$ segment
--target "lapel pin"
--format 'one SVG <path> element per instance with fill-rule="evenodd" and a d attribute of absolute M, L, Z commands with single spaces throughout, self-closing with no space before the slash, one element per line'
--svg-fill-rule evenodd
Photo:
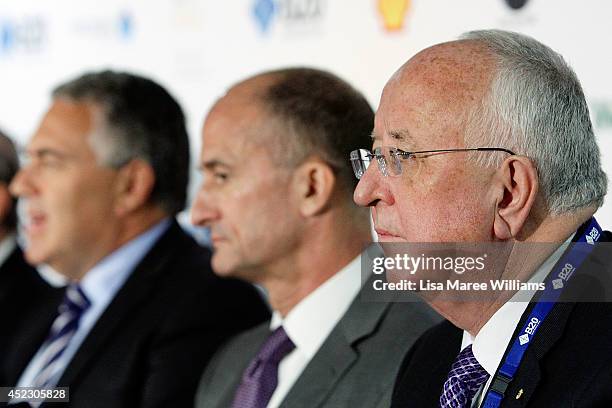
<path fill-rule="evenodd" d="M 518 391 L 518 392 L 516 396 L 516 398 L 517 400 L 521 398 L 523 394 L 523 392 L 524 392 L 522 388 Z"/>

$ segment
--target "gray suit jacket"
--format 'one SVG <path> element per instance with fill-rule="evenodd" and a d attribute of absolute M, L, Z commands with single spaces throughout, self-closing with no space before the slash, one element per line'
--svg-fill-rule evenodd
<path fill-rule="evenodd" d="M 281 408 L 309 408 L 320 407 L 339 408 L 343 407 L 378 408 L 389 407 L 394 383 L 403 357 L 417 338 L 428 328 L 441 320 L 437 314 L 423 303 L 402 303 L 368 302 L 362 300 L 358 296 L 306 367 L 281 404 Z M 264 323 L 230 340 L 213 358 L 202 377 L 196 397 L 196 408 L 223 408 L 230 407 L 243 372 L 269 334 L 269 323 Z"/>

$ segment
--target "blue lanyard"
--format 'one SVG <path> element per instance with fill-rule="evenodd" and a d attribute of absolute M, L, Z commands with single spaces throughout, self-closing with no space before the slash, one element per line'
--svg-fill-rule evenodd
<path fill-rule="evenodd" d="M 511 348 L 503 364 L 496 374 L 486 395 L 483 406 L 485 408 L 495 408 L 499 407 L 504 397 L 505 390 L 513 379 L 524 355 L 538 329 L 546 318 L 561 294 L 565 285 L 573 275 L 573 271 L 577 269 L 591 252 L 595 243 L 601 237 L 602 231 L 595 219 L 591 217 L 586 227 L 573 241 L 577 243 L 587 243 L 591 245 L 574 246 L 565 253 L 545 281 L 545 290 L 540 298 L 545 300 L 538 301 L 532 310 L 519 334 L 514 340 Z"/>

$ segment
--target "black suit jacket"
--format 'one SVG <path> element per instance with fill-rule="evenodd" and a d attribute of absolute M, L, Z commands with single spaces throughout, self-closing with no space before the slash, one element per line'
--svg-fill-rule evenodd
<path fill-rule="evenodd" d="M 25 261 L 22 250 L 17 246 L 5 261 L 0 267 L 0 356 L 3 356 L 2 351 L 6 349 L 8 341 L 12 339 L 15 326 L 19 324 L 27 316 L 32 313 L 30 309 L 35 306 L 38 299 L 42 299 L 53 294 L 53 292 L 61 292 L 61 290 L 51 287 L 39 274 L 37 270 Z"/>
<path fill-rule="evenodd" d="M 96 323 L 65 370 L 57 385 L 70 387 L 70 404 L 45 403 L 43 407 L 55 406 L 85 408 L 121 408 L 188 407 L 192 405 L 198 380 L 206 364 L 219 345 L 234 334 L 251 327 L 269 318 L 269 311 L 256 289 L 246 283 L 215 277 L 210 268 L 210 251 L 199 246 L 174 222 L 136 268 Z M 38 303 L 38 307 L 12 330 L 12 342 L 1 358 L 0 385 L 14 386 L 25 368 L 44 340 L 53 321 L 63 293 L 53 292 Z"/>
<path fill-rule="evenodd" d="M 501 407 L 612 407 L 612 302 L 558 302 L 553 308 L 527 349 L 515 377 L 506 391 Z M 437 407 L 444 383 L 461 346 L 462 330 L 445 321 L 429 330 L 418 340 L 405 357 L 398 375 L 393 396 L 392 407 Z M 609 243 L 596 248 L 577 273 L 587 269 L 608 280 L 612 274 L 612 255 Z M 516 328 L 521 328 L 534 305 L 532 303 L 525 312 Z M 605 231 L 601 241 L 612 242 L 612 234 Z M 513 339 L 519 333 L 516 329 Z"/>
<path fill-rule="evenodd" d="M 51 287 L 40 277 L 40 276 L 35 268 L 30 265 L 25 261 L 23 253 L 20 247 L 16 246 L 2 265 L 0 265 L 0 305 L 14 305 L 18 298 L 22 298 L 33 291 L 37 294 L 40 294 Z"/>

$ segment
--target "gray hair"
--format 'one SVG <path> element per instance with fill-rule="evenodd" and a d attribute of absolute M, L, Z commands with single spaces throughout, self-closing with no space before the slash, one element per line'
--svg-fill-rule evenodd
<path fill-rule="evenodd" d="M 102 108 L 103 118 L 88 138 L 100 164 L 114 168 L 118 168 L 136 158 L 142 159 L 152 166 L 155 176 L 155 183 L 150 199 L 171 215 L 181 212 L 185 205 L 189 175 L 189 144 L 184 115 L 179 104 L 162 86 L 147 78 L 128 73 L 108 71 L 88 73 L 58 86 L 53 92 L 53 98 L 65 98 L 76 101 L 93 103 Z"/>
<path fill-rule="evenodd" d="M 587 105 L 581 86 L 575 73 L 562 57 L 550 48 L 530 37 L 517 33 L 499 30 L 479 30 L 463 34 L 460 39 L 481 41 L 496 60 L 496 68 L 489 91 L 482 103 L 469 113 L 465 140 L 467 145 L 503 147 L 532 159 L 537 169 L 541 192 L 550 213 L 556 215 L 573 212 L 579 209 L 591 206 L 601 206 L 607 189 L 607 178 L 601 167 L 600 152 L 595 139 Z M 474 156 L 478 164 L 486 166 L 499 166 L 505 157 L 499 154 Z"/>

